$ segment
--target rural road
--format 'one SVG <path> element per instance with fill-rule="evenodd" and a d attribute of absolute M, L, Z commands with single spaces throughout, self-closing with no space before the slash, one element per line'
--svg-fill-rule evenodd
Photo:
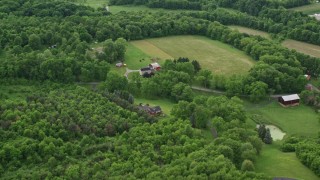
<path fill-rule="evenodd" d="M 129 72 L 130 73 L 135 72 L 139 72 L 139 70 L 133 70 L 126 68 L 126 73 L 123 75 L 128 79 Z"/>

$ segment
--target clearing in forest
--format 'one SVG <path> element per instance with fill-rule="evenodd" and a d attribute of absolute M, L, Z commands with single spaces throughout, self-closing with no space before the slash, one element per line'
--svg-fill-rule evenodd
<path fill-rule="evenodd" d="M 319 180 L 319 178 L 309 169 L 300 162 L 296 156 L 294 152 L 290 153 L 285 153 L 280 151 L 277 144 L 272 144 L 274 145 L 264 145 L 264 146 L 261 152 L 256 161 L 255 166 L 256 171 L 259 172 L 264 173 L 272 177 L 284 177 L 298 179 L 315 180 Z"/>
<path fill-rule="evenodd" d="M 289 135 L 303 136 L 312 137 L 316 137 L 320 128 L 320 124 L 318 118 L 318 116 L 311 107 L 306 106 L 302 104 L 298 106 L 285 108 L 281 106 L 276 102 L 272 103 L 258 109 L 248 109 L 248 111 L 256 116 L 255 120 L 259 120 L 264 122 L 267 124 L 272 124 L 278 127 L 282 130 Z"/>
<path fill-rule="evenodd" d="M 315 45 L 298 41 L 289 39 L 284 41 L 283 41 L 282 45 L 290 49 L 295 49 L 297 51 L 311 56 L 320 58 L 320 46 Z"/>
<path fill-rule="evenodd" d="M 311 4 L 298 7 L 292 8 L 290 9 L 293 10 L 303 12 L 303 13 L 311 15 L 316 13 L 320 13 L 320 3 L 315 3 Z"/>
<path fill-rule="evenodd" d="M 163 60 L 171 57 L 176 58 L 183 57 L 187 57 L 191 60 L 196 60 L 200 63 L 202 68 L 208 69 L 217 74 L 231 75 L 234 74 L 244 74 L 254 65 L 255 61 L 243 52 L 231 46 L 218 41 L 215 41 L 205 37 L 201 36 L 196 36 L 186 35 L 184 36 L 173 36 L 161 38 L 155 38 L 137 41 L 132 41 L 131 44 L 152 57 L 158 57 Z"/>
<path fill-rule="evenodd" d="M 230 28 L 234 30 L 238 30 L 241 33 L 245 33 L 251 35 L 258 35 L 265 38 L 270 39 L 270 35 L 266 32 L 262 31 L 249 28 L 240 26 L 227 26 Z"/>

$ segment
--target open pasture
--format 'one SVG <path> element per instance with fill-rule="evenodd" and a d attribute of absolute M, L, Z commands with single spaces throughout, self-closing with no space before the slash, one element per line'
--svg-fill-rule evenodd
<path fill-rule="evenodd" d="M 187 57 L 191 60 L 196 60 L 200 62 L 202 68 L 208 69 L 212 71 L 213 73 L 218 74 L 230 75 L 235 74 L 243 74 L 247 72 L 253 66 L 255 62 L 248 56 L 243 52 L 239 50 L 221 42 L 212 40 L 206 37 L 198 36 L 184 35 L 186 36 L 173 36 L 161 38 L 155 38 L 137 41 L 132 41 L 131 44 L 138 48 L 146 54 L 150 55 L 152 57 L 158 57 L 161 59 L 167 59 L 183 57 Z"/>
<path fill-rule="evenodd" d="M 289 39 L 284 41 L 283 41 L 282 45 L 290 49 L 295 49 L 297 51 L 311 56 L 320 58 L 320 46 L 315 45 L 298 41 Z"/>
<path fill-rule="evenodd" d="M 291 10 L 303 12 L 303 13 L 311 15 L 316 13 L 320 13 L 320 3 L 313 3 L 311 4 L 302 6 L 293 8 L 291 8 Z"/>
<path fill-rule="evenodd" d="M 262 31 L 249 28 L 240 26 L 227 26 L 230 28 L 234 30 L 238 30 L 241 33 L 245 33 L 251 35 L 255 35 L 270 39 L 270 35 L 266 32 Z"/>

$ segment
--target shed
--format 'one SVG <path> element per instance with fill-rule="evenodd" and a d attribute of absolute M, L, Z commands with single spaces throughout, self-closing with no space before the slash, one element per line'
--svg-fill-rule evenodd
<path fill-rule="evenodd" d="M 283 106 L 286 107 L 290 106 L 294 106 L 299 105 L 300 97 L 299 98 L 298 94 L 294 94 L 290 95 L 282 96 L 278 98 L 278 102 Z"/>

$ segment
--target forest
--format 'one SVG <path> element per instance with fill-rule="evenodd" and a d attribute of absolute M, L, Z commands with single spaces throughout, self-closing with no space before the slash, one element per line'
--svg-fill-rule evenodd
<path fill-rule="evenodd" d="M 0 179 L 7 179 L 199 179 L 271 179 L 269 175 L 255 171 L 255 165 L 264 145 L 273 143 L 269 130 L 262 133 L 248 125 L 250 116 L 245 107 L 246 102 L 254 103 L 265 99 L 273 94 L 302 92 L 302 100 L 304 104 L 318 108 L 319 104 L 319 93 L 304 91 L 307 82 L 305 74 L 318 77 L 320 72 L 320 59 L 285 48 L 278 43 L 287 38 L 320 45 L 320 24 L 314 19 L 302 13 L 285 9 L 312 3 L 307 0 L 287 0 L 283 1 L 249 0 L 207 0 L 112 0 L 108 2 L 110 6 L 119 5 L 142 6 L 175 10 L 180 9 L 186 10 L 178 13 L 171 11 L 152 12 L 147 11 L 112 13 L 102 7 L 96 9 L 70 0 L 21 0 L 17 1 L 0 0 Z M 113 69 L 116 62 L 125 62 L 125 54 L 129 41 L 168 36 L 174 35 L 198 35 L 222 42 L 242 51 L 255 61 L 255 65 L 244 75 L 218 76 L 199 64 L 199 60 L 182 57 L 171 60 L 164 60 L 160 71 L 147 78 L 136 74 L 127 78 Z M 295 152 L 298 159 L 318 176 L 320 176 L 319 134 L 317 138 L 288 138 L 281 148 L 285 152 Z M 143 96 L 150 99 L 163 98 L 174 102 L 171 112 L 163 116 L 153 116 L 138 108 L 134 98 Z M 269 32 L 275 40 L 249 35 L 230 29 L 227 25 L 239 25 Z M 194 84 L 207 88 L 214 88 L 226 94 L 218 96 L 200 95 L 192 89 Z M 81 85 L 93 83 L 98 85 L 89 88 Z M 244 101 L 238 97 L 247 97 Z M 102 45 L 98 49 L 95 45 Z"/>

